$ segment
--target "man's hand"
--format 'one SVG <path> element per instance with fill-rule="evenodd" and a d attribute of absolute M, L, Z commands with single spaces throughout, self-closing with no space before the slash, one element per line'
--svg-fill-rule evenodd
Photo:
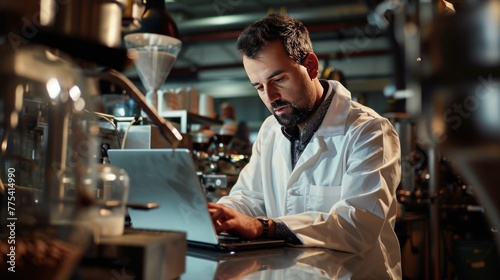
<path fill-rule="evenodd" d="M 233 235 L 237 235 L 243 238 L 248 239 L 252 239 L 261 237 L 263 230 L 263 225 L 254 217 L 249 216 L 241 213 L 231 208 L 224 205 L 209 202 L 207 203 L 212 219 L 215 228 L 218 233 L 222 232 L 226 232 Z"/>

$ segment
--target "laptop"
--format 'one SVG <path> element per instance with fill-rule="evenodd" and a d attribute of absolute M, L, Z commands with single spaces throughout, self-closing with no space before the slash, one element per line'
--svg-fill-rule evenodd
<path fill-rule="evenodd" d="M 108 149 L 108 156 L 111 164 L 126 171 L 130 179 L 129 202 L 140 203 L 158 203 L 160 207 L 148 211 L 132 209 L 128 209 L 133 229 L 169 231 L 179 231 L 186 232 L 188 246 L 226 251 L 234 251 L 285 246 L 285 242 L 281 240 L 267 239 L 259 239 L 245 240 L 225 235 L 218 235 L 214 227 L 207 207 L 204 189 L 197 174 L 190 150 L 179 148 L 175 149 Z"/>

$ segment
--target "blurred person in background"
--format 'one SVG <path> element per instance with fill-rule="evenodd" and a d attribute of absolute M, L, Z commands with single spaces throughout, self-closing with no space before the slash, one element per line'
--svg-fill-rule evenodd
<path fill-rule="evenodd" d="M 248 124 L 244 121 L 239 121 L 236 119 L 235 108 L 231 103 L 227 102 L 223 102 L 220 106 L 220 115 L 219 117 L 222 121 L 224 125 L 230 125 L 236 127 L 236 132 L 234 137 L 231 143 L 231 148 L 234 152 L 232 153 L 248 155 L 251 153 L 252 146 L 249 137 L 250 134 Z"/>
<path fill-rule="evenodd" d="M 333 69 L 329 74 L 326 78 L 328 80 L 332 80 L 339 81 L 344 87 L 348 88 L 346 77 L 343 71 L 342 71 L 338 69 Z"/>

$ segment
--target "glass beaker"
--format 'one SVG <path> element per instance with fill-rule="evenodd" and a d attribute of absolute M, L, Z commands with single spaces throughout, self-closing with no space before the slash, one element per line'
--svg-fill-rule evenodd
<path fill-rule="evenodd" d="M 95 187 L 93 191 L 96 202 L 90 214 L 90 219 L 93 226 L 94 236 L 96 239 L 100 237 L 118 236 L 123 234 L 125 224 L 126 204 L 128 199 L 129 185 L 129 178 L 127 174 L 123 169 L 107 164 L 99 164 Z"/>

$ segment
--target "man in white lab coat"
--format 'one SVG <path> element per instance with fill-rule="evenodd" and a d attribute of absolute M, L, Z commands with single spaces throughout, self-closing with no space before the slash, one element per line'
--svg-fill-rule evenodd
<path fill-rule="evenodd" d="M 388 273 L 399 279 L 401 274 L 399 245 L 394 229 L 397 205 L 395 193 L 401 175 L 399 139 L 391 123 L 371 109 L 351 100 L 350 92 L 338 82 L 318 79 L 319 61 L 313 50 L 308 31 L 301 22 L 287 16 L 273 14 L 247 27 L 238 38 L 238 48 L 243 56 L 243 65 L 251 83 L 264 103 L 273 114 L 264 121 L 254 144 L 250 161 L 242 171 L 230 194 L 209 206 L 216 229 L 220 232 L 236 233 L 246 238 L 266 237 L 284 239 L 290 245 L 326 248 L 359 254 L 369 250 L 377 250 L 388 266 Z"/>

